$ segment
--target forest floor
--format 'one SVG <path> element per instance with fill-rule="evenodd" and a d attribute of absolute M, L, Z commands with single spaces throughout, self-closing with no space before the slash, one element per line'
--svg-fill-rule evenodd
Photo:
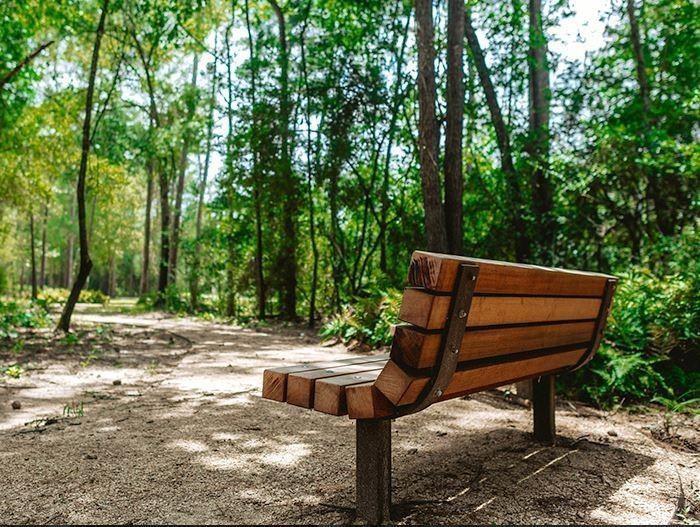
<path fill-rule="evenodd" d="M 0 365 L 22 362 L 25 372 L 17 379 L 0 376 L 0 523 L 276 523 L 354 523 L 354 423 L 260 398 L 263 368 L 301 361 L 340 358 L 349 354 L 341 345 L 323 347 L 315 335 L 299 328 L 243 328 L 157 313 L 138 314 L 81 305 L 75 317 L 78 340 L 55 337 L 50 330 L 27 330 L 11 348 L 0 348 Z M 675 415 L 667 428 L 660 412 L 602 412 L 577 403 L 560 401 L 557 409 L 558 445 L 544 448 L 530 440 L 530 411 L 509 399 L 500 390 L 440 404 L 393 424 L 395 523 L 498 523 L 659 524 L 696 521 L 700 486 L 700 439 L 697 419 Z"/>

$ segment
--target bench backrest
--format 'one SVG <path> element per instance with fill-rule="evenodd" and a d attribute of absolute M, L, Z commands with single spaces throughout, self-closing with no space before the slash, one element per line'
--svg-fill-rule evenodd
<path fill-rule="evenodd" d="M 500 262 L 417 251 L 413 254 L 399 317 L 405 323 L 396 328 L 391 350 L 391 358 L 373 385 L 394 405 L 400 407 L 416 403 L 434 379 L 446 352 L 444 347 L 451 320 L 466 324 L 457 355 L 458 364 L 447 385 L 439 393 L 438 401 L 493 387 L 581 366 L 590 359 L 598 347 L 617 279 L 608 275 Z M 450 318 L 460 267 L 466 264 L 478 274 L 470 292 L 471 300 L 464 318 Z"/>

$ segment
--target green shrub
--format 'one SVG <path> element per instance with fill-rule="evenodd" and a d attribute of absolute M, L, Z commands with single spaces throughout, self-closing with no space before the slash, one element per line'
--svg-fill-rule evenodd
<path fill-rule="evenodd" d="M 625 400 L 629 402 L 646 402 L 656 399 L 677 400 L 700 391 L 700 372 L 697 364 L 700 359 L 700 278 L 694 265 L 690 263 L 684 269 L 665 276 L 660 276 L 645 268 L 635 268 L 621 275 L 605 334 L 605 338 L 597 355 L 589 365 L 564 381 L 568 385 L 564 388 L 571 394 L 607 406 Z"/>
<path fill-rule="evenodd" d="M 4 302 L 0 301 L 0 338 L 17 338 L 16 328 L 34 328 L 46 326 L 49 322 L 48 315 L 45 309 L 39 304 L 22 301 L 16 301 Z"/>
<path fill-rule="evenodd" d="M 401 298 L 401 292 L 393 289 L 367 297 L 357 298 L 342 309 L 341 313 L 335 315 L 325 324 L 320 333 L 325 338 L 335 337 L 346 343 L 354 342 L 371 346 L 379 346 L 391 344 L 391 326 L 397 322 Z"/>
<path fill-rule="evenodd" d="M 38 295 L 38 299 L 47 305 L 56 304 L 62 304 L 66 302 L 70 293 L 69 289 L 59 288 L 43 288 Z M 93 290 L 83 289 L 79 297 L 79 302 L 93 304 L 106 304 L 109 300 L 109 296 L 98 290 Z"/>

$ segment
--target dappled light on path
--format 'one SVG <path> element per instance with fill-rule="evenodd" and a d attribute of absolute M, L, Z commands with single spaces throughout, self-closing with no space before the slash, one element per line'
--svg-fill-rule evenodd
<path fill-rule="evenodd" d="M 189 319 L 92 313 L 75 317 L 82 323 L 115 324 L 115 342 L 127 334 L 135 341 L 122 340 L 120 352 L 81 366 L 66 358 L 54 364 L 49 357 L 34 370 L 0 390 L 0 474 L 11 490 L 0 504 L 2 521 L 39 523 L 51 518 L 60 523 L 351 523 L 354 519 L 354 424 L 346 418 L 336 418 L 260 399 L 261 371 L 268 366 L 349 356 L 342 347 L 323 347 L 297 329 L 243 329 Z M 558 410 L 560 441 L 556 447 L 541 447 L 531 441 L 529 411 L 506 402 L 495 392 L 447 402 L 396 421 L 393 442 L 395 520 L 399 523 L 586 523 L 667 522 L 674 510 L 679 453 L 664 450 L 643 434 L 642 424 L 629 424 L 620 418 L 585 417 L 563 409 Z M 62 415 L 64 406 L 83 402 L 83 415 Z M 21 399 L 22 410 L 8 410 L 10 400 Z M 688 471 L 697 461 L 684 457 Z M 620 433 L 615 438 L 607 434 L 612 426 Z"/>

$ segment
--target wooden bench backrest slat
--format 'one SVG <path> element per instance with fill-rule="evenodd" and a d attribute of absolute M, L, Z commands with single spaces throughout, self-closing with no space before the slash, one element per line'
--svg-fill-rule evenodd
<path fill-rule="evenodd" d="M 530 356 L 522 359 L 490 364 L 476 361 L 478 364 L 457 370 L 440 400 L 444 400 L 492 387 L 515 382 L 519 380 L 563 370 L 574 365 L 588 349 L 585 347 L 554 353 Z M 429 381 L 430 376 L 419 372 L 411 373 L 393 361 L 388 361 L 374 385 L 394 405 L 401 406 L 413 403 Z"/>
<path fill-rule="evenodd" d="M 568 296 L 581 296 L 602 297 L 607 279 L 612 277 L 603 274 L 548 268 L 523 264 L 518 264 L 432 253 L 421 251 L 414 251 L 409 269 L 408 282 L 410 286 L 420 287 L 439 292 L 452 292 L 458 267 L 462 262 L 479 265 L 479 279 L 474 293 L 531 295 Z"/>
<path fill-rule="evenodd" d="M 459 357 L 459 361 L 465 361 L 574 344 L 587 344 L 593 339 L 596 322 L 590 321 L 518 326 L 467 329 L 462 341 Z M 428 333 L 408 324 L 396 327 L 392 345 L 391 355 L 394 360 L 416 369 L 431 368 L 437 360 L 442 333 Z"/>
<path fill-rule="evenodd" d="M 601 298 L 556 297 L 506 296 L 474 296 L 466 327 L 482 327 L 486 326 L 580 320 L 595 320 L 600 310 Z M 442 330 L 446 323 L 451 297 L 444 295 L 436 295 L 422 289 L 407 288 L 404 292 L 399 316 L 400 320 L 428 330 Z"/>

